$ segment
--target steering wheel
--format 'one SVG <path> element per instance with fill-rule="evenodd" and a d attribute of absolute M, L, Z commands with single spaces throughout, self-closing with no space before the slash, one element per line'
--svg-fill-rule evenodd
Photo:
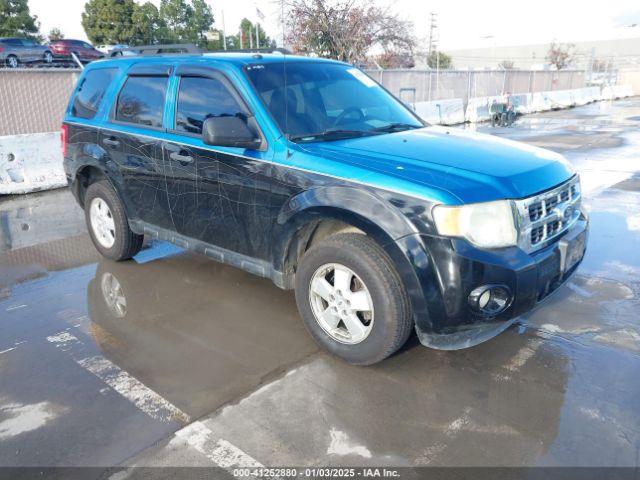
<path fill-rule="evenodd" d="M 355 121 L 365 121 L 365 116 L 361 109 L 355 106 L 351 106 L 343 110 L 334 121 L 332 126 L 334 127 L 342 123 L 343 120 L 351 114 L 355 113 L 359 116 Z"/>

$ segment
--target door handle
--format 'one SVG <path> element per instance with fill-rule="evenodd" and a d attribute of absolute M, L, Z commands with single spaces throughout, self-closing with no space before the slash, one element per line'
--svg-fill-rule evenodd
<path fill-rule="evenodd" d="M 106 138 L 101 142 L 106 145 L 113 148 L 117 147 L 120 145 L 120 141 L 119 141 L 114 138 Z"/>
<path fill-rule="evenodd" d="M 172 160 L 177 161 L 183 163 L 192 163 L 193 161 L 193 157 L 187 154 L 188 155 L 183 155 L 184 150 L 180 152 L 174 152 L 170 153 L 169 158 Z"/>

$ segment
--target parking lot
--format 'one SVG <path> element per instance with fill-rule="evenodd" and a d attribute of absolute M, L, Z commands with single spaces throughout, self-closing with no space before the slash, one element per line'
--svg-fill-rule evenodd
<path fill-rule="evenodd" d="M 511 128 L 493 129 L 481 123 L 476 129 L 562 152 L 582 175 L 584 199 L 592 224 L 586 259 L 570 282 L 499 337 L 470 349 L 446 352 L 423 348 L 414 337 L 393 357 L 372 367 L 353 367 L 317 349 L 298 316 L 293 293 L 277 289 L 271 282 L 162 243 L 152 243 L 132 261 L 117 264 L 100 258 L 85 230 L 83 214 L 66 189 L 0 200 L 0 463 L 5 466 L 213 466 L 228 468 L 241 465 L 530 466 L 636 466 L 640 461 L 640 328 L 638 324 L 640 303 L 640 98 L 524 116 Z"/>

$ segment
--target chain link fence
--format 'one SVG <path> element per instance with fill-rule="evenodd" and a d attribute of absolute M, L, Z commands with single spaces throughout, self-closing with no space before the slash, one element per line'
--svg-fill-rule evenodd
<path fill-rule="evenodd" d="M 79 70 L 39 69 L 1 69 L 0 75 L 0 136 L 34 133 L 59 131 L 64 111 L 79 75 Z"/>
<path fill-rule="evenodd" d="M 488 71 L 426 70 L 368 70 L 367 73 L 403 101 L 411 104 L 433 100 L 462 99 L 465 108 L 470 98 L 496 96 L 507 92 L 517 94 L 580 88 L 593 83 L 615 83 L 616 77 L 609 74 L 606 79 L 601 79 L 598 73 L 583 70 L 543 71 L 535 70 L 496 70 Z M 77 81 L 80 71 L 71 69 L 0 69 L 0 136 L 58 131 L 70 95 Z"/>
<path fill-rule="evenodd" d="M 367 70 L 368 74 L 404 102 L 411 103 L 458 98 L 463 100 L 463 105 L 467 105 L 469 98 L 497 96 L 507 92 L 514 94 L 581 88 L 588 84 L 589 74 L 584 70 L 542 71 L 538 70 L 493 70 L 489 71 L 427 70 Z"/>

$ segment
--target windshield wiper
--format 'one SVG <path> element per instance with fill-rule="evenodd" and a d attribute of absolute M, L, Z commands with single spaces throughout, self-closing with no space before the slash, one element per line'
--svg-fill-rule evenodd
<path fill-rule="evenodd" d="M 404 123 L 391 123 L 387 125 L 375 128 L 370 131 L 375 132 L 382 132 L 386 133 L 403 131 L 406 130 L 422 128 L 423 127 L 412 124 Z"/>
<path fill-rule="evenodd" d="M 302 134 L 289 137 L 290 141 L 300 141 L 298 140 L 307 141 L 319 140 L 326 141 L 348 138 L 366 136 L 374 134 L 376 133 L 372 131 L 359 130 L 331 129 L 327 129 L 322 132 Z"/>

